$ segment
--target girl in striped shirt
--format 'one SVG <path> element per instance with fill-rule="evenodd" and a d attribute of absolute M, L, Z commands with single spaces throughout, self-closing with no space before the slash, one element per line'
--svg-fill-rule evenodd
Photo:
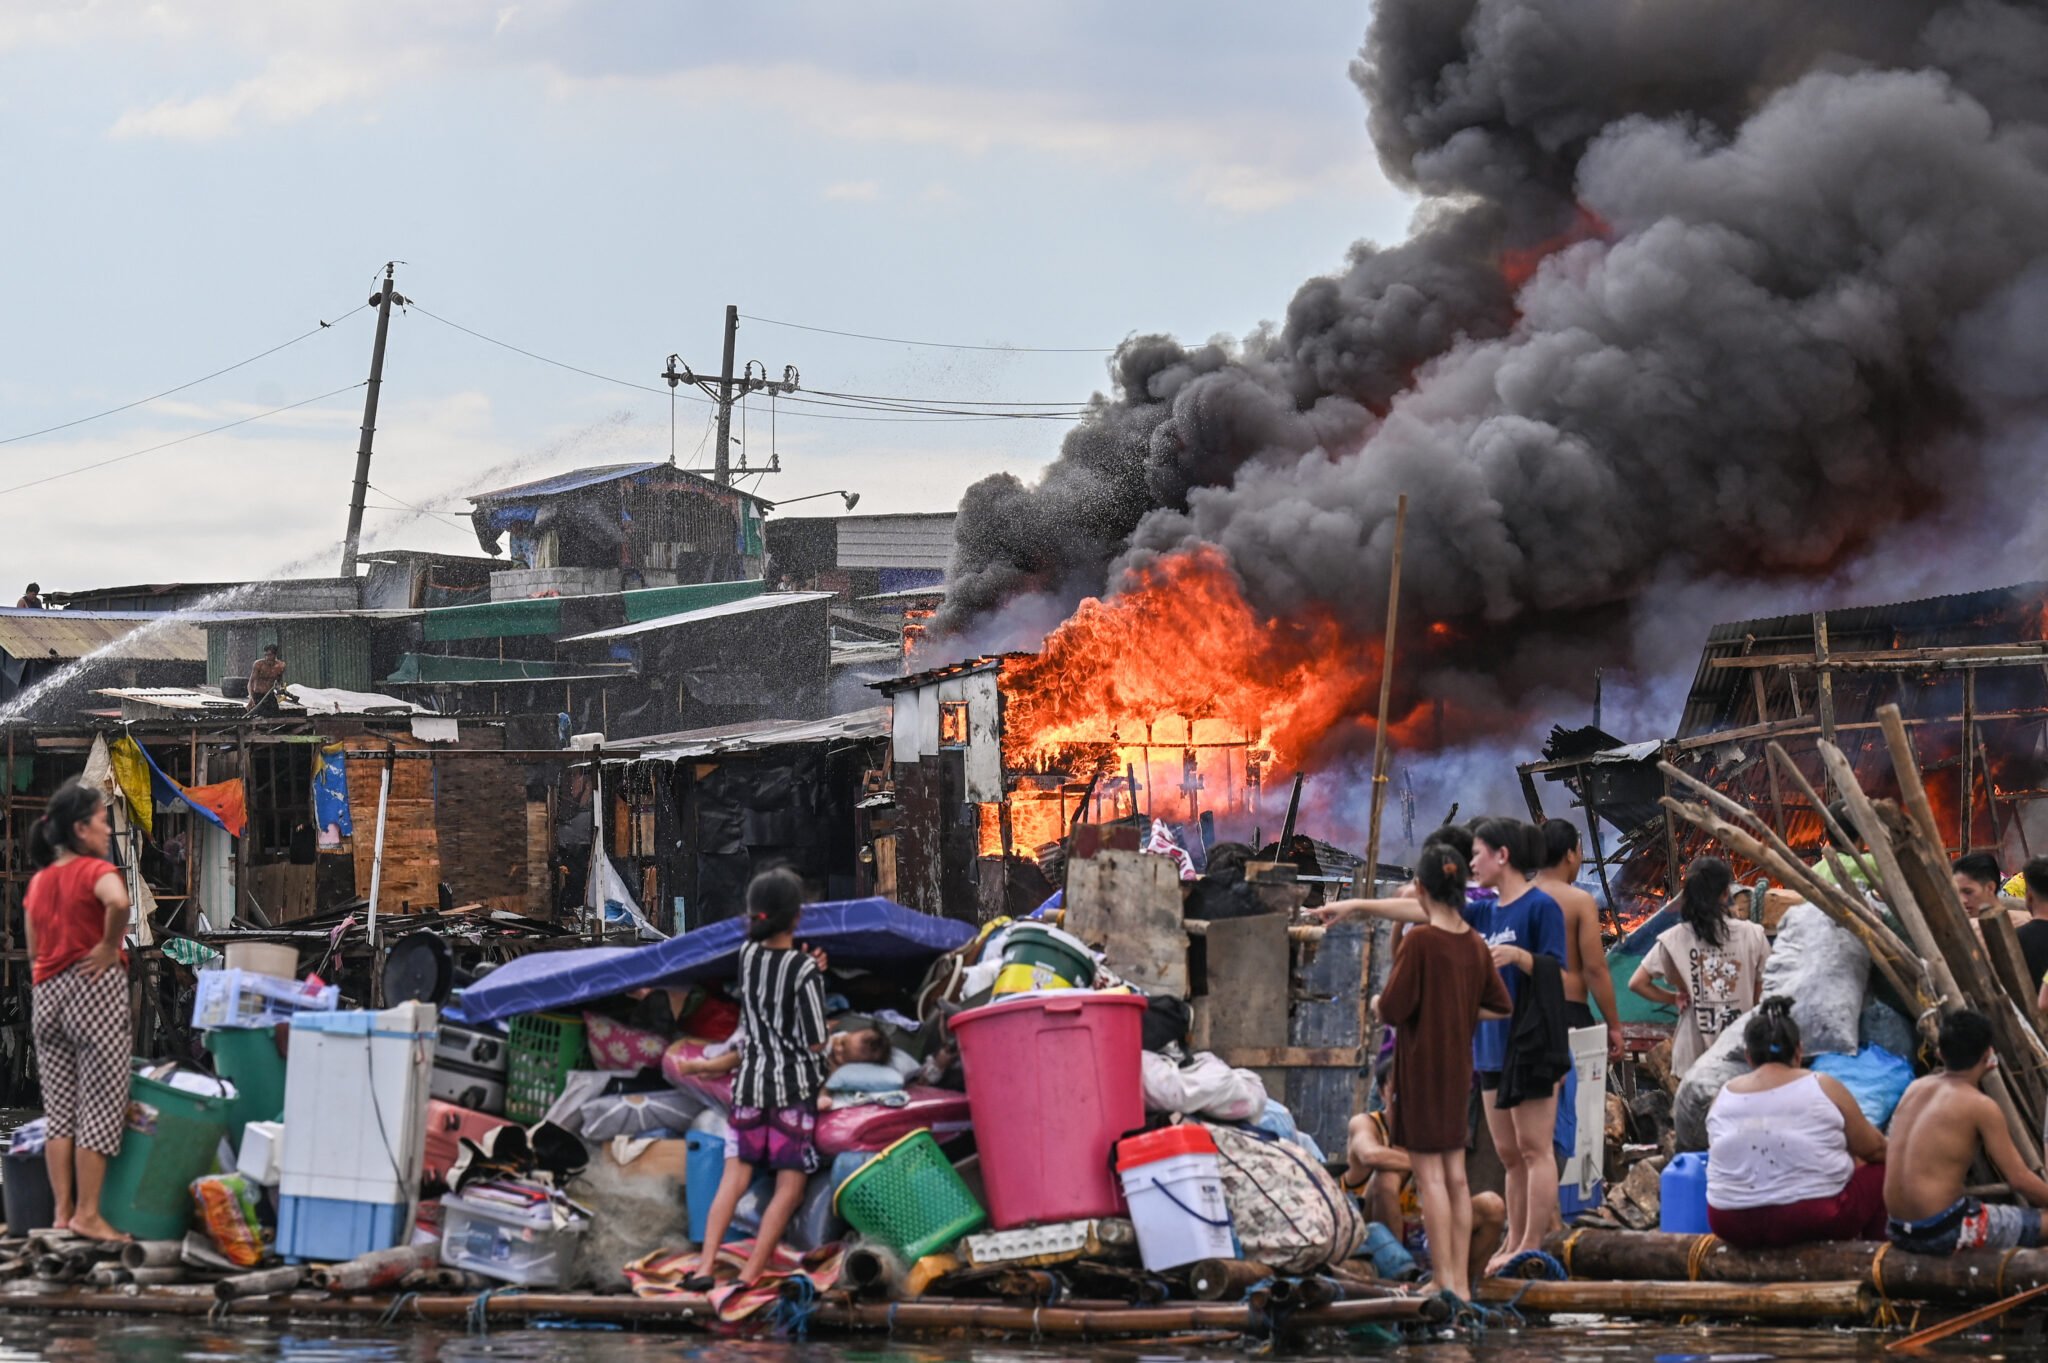
<path fill-rule="evenodd" d="M 740 1275 L 741 1284 L 753 1284 L 767 1267 L 818 1163 L 814 1135 L 828 1039 L 824 1003 L 823 958 L 796 947 L 794 935 L 801 915 L 802 883 L 792 871 L 773 869 L 754 878 L 747 889 L 747 941 L 740 953 L 738 993 L 746 1038 L 734 1084 L 724 1175 L 709 1214 L 698 1272 L 683 1284 L 686 1291 L 708 1291 L 715 1283 L 713 1265 L 738 1203 L 759 1170 L 775 1171 L 774 1193 L 763 1215 L 753 1252 Z"/>

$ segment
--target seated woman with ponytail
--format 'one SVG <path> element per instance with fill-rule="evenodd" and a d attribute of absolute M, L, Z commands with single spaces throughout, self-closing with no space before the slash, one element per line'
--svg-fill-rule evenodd
<path fill-rule="evenodd" d="M 1838 1080 L 1801 1068 L 1800 1034 L 1787 997 L 1766 998 L 1744 1028 L 1744 1044 L 1752 1071 L 1726 1083 L 1709 1111 L 1708 1216 L 1712 1233 L 1739 1249 L 1764 1248 L 1834 1240 L 1882 1240 L 1885 1234 L 1884 1165 L 1886 1142 Z"/>
<path fill-rule="evenodd" d="M 48 1128 L 45 1160 L 54 1196 L 56 1224 L 91 1239 L 124 1240 L 101 1216 L 98 1200 L 108 1161 L 120 1151 L 130 1084 L 130 1028 L 128 982 L 121 946 L 131 903 L 120 872 L 108 860 L 112 834 L 108 809 L 101 795 L 74 780 L 57 789 L 30 835 L 30 858 L 38 868 L 25 894 L 27 945 L 32 961 L 32 1031 Z"/>

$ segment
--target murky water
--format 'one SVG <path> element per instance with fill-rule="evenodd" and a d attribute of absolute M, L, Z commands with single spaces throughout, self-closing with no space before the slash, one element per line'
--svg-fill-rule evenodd
<path fill-rule="evenodd" d="M 250 1322 L 218 1327 L 195 1321 L 148 1321 L 74 1318 L 54 1320 L 0 1316 L 0 1363 L 40 1360 L 117 1360 L 121 1363 L 239 1363 L 243 1360 L 290 1360 L 294 1363 L 727 1363 L 1057 1363 L 1197 1363 L 1242 1358 L 1255 1349 L 1156 1342 L 1060 1347 L 1025 1343 L 843 1344 L 716 1341 L 700 1335 L 599 1330 L 499 1329 L 484 1337 L 439 1330 L 275 1326 Z M 1774 1363 L 1778 1360 L 1881 1360 L 1883 1337 L 1870 1332 L 1643 1327 L 1597 1323 L 1493 1334 L 1483 1341 L 1382 1346 L 1363 1339 L 1333 1352 L 1331 1346 L 1281 1355 L 1300 1359 L 1371 1357 L 1417 1363 Z M 1967 1337 L 1938 1345 L 1923 1357 L 2048 1363 L 2048 1346 L 2017 1332 L 2000 1337 Z"/>

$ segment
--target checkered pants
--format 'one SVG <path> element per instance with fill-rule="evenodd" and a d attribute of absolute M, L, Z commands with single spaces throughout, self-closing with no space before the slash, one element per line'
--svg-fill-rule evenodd
<path fill-rule="evenodd" d="M 32 987 L 32 1014 L 34 1042 L 50 1139 L 74 1138 L 80 1147 L 112 1157 L 119 1153 L 128 1105 L 131 1066 L 128 980 L 119 964 L 87 978 L 82 962 Z"/>

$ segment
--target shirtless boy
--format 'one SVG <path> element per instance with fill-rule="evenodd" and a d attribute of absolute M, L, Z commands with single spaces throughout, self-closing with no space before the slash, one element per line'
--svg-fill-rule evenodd
<path fill-rule="evenodd" d="M 1622 1058 L 1623 1046 L 1615 991 L 1601 935 L 1598 905 L 1591 895 L 1574 883 L 1584 861 L 1578 828 L 1567 820 L 1547 819 L 1539 827 L 1544 841 L 1545 863 L 1533 880 L 1556 900 L 1565 916 L 1568 956 L 1562 978 L 1573 1029 L 1606 1024 L 1609 1059 L 1617 1064 Z M 1600 1007 L 1597 1019 L 1588 1005 L 1589 998 Z"/>
<path fill-rule="evenodd" d="M 1936 1044 L 1944 1069 L 1912 1083 L 1892 1116 L 1884 1188 L 1890 1242 L 1905 1252 L 1944 1256 L 1964 1249 L 2034 1247 L 2048 1239 L 2048 1215 L 2033 1208 L 2048 1207 L 2048 1182 L 2028 1169 L 2016 1147 L 1998 1105 L 1979 1086 L 1996 1063 L 1989 1019 L 1971 1010 L 1956 1010 L 1943 1016 Z M 1981 1153 L 2032 1208 L 1987 1204 L 1964 1193 L 1969 1169 Z"/>

